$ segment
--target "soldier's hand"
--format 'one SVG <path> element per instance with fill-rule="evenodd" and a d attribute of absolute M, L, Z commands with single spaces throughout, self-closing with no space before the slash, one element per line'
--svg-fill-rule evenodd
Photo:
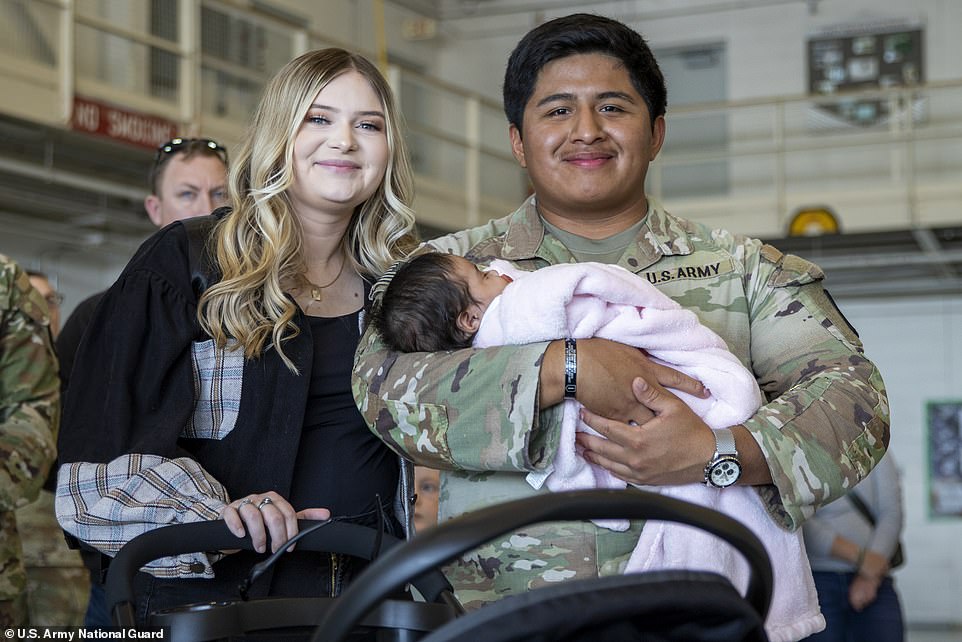
<path fill-rule="evenodd" d="M 606 339 L 578 339 L 577 398 L 586 408 L 601 416 L 615 418 L 624 422 L 632 420 L 641 425 L 653 417 L 652 410 L 639 401 L 632 388 L 632 382 L 640 376 L 657 391 L 672 388 L 686 392 L 698 397 L 706 398 L 710 394 L 702 383 L 674 369 L 652 361 L 642 350 Z"/>
<path fill-rule="evenodd" d="M 705 466 L 715 452 L 715 440 L 708 425 L 684 402 L 665 388 L 649 385 L 643 378 L 637 378 L 632 383 L 633 397 L 653 413 L 653 417 L 636 425 L 607 418 L 587 410 L 582 410 L 582 419 L 603 437 L 594 436 L 583 432 L 576 433 L 577 444 L 584 449 L 584 457 L 589 461 L 606 469 L 619 478 L 631 483 L 647 485 L 683 484 L 703 481 Z"/>

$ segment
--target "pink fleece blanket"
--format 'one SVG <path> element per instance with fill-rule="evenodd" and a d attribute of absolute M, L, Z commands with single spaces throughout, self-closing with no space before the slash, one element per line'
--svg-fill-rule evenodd
<path fill-rule="evenodd" d="M 556 265 L 526 273 L 503 261 L 494 261 L 491 267 L 515 280 L 488 306 L 473 344 L 477 347 L 527 343 L 564 338 L 606 338 L 642 348 L 654 359 L 702 381 L 712 393 L 708 400 L 677 393 L 711 428 L 735 426 L 752 416 L 763 401 L 754 377 L 728 349 L 722 338 L 700 323 L 695 313 L 685 310 L 645 280 L 618 266 L 590 263 Z M 761 539 L 774 563 L 775 582 L 772 605 L 765 625 L 772 642 L 801 639 L 824 628 L 801 534 L 784 531 L 773 522 L 756 492 L 748 486 L 714 490 L 698 483 L 675 486 L 645 487 L 650 490 L 719 510 L 745 523 Z M 624 572 L 677 568 L 714 571 L 726 575 L 742 593 L 748 584 L 748 565 L 734 549 L 704 531 L 673 523 L 648 521 Z M 579 420 L 580 403 L 569 399 L 565 403 L 558 453 L 545 473 L 530 473 L 526 479 L 536 489 L 545 485 L 552 491 L 595 488 L 626 488 L 626 483 L 581 457 L 575 446 L 575 431 L 596 432 Z M 624 531 L 628 522 L 609 520 L 598 525 Z"/>

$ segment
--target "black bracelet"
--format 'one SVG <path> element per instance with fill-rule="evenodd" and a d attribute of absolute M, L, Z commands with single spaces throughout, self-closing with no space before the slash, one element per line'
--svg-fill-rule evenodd
<path fill-rule="evenodd" d="M 575 399 L 577 390 L 577 344 L 575 339 L 565 338 L 565 369 L 564 392 L 564 398 L 569 399 Z"/>

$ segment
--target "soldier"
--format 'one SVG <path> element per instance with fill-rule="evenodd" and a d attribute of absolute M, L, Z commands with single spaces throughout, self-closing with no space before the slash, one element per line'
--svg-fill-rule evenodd
<path fill-rule="evenodd" d="M 27 575 L 27 586 L 29 621 L 31 626 L 81 626 L 87 605 L 89 586 L 86 570 L 78 552 L 68 547 L 55 515 L 54 500 L 55 473 L 52 469 L 36 501 L 16 510 L 17 527 L 22 536 L 23 560 Z M 55 341 L 59 332 L 60 311 L 63 295 L 55 289 L 45 273 L 27 270 L 30 282 L 46 301 L 50 317 L 50 330 Z"/>
<path fill-rule="evenodd" d="M 22 560 L 22 551 L 14 511 L 36 499 L 55 456 L 55 444 L 60 412 L 57 362 L 52 345 L 47 307 L 41 295 L 32 286 L 26 274 L 9 258 L 0 254 L 0 629 L 27 625 L 26 577 Z"/>
<path fill-rule="evenodd" d="M 400 354 L 389 352 L 370 328 L 361 342 L 354 375 L 354 397 L 372 430 L 393 448 L 420 464 L 444 470 L 440 497 L 440 521 L 476 508 L 532 494 L 524 475 L 543 469 L 555 458 L 563 396 L 576 397 L 586 408 L 585 421 L 607 439 L 581 434 L 578 439 L 587 459 L 633 484 L 753 484 L 778 523 L 794 531 L 816 508 L 837 498 L 867 474 L 884 453 L 888 440 L 888 402 L 878 369 L 864 356 L 860 341 L 822 286 L 823 273 L 817 266 L 752 239 L 676 217 L 644 192 L 646 172 L 665 140 L 666 89 L 661 72 L 643 37 L 625 25 L 600 16 L 580 14 L 551 20 L 526 34 L 509 58 L 503 88 L 512 152 L 531 180 L 535 192 L 513 215 L 429 242 L 434 248 L 462 255 L 481 265 L 500 258 L 531 271 L 553 264 L 588 260 L 617 264 L 649 280 L 728 342 L 729 349 L 755 374 L 767 402 L 745 423 L 712 432 L 669 388 L 704 396 L 703 386 L 674 371 L 658 367 L 637 350 L 598 338 L 449 352 Z M 471 607 L 554 581 L 621 573 L 643 525 L 635 522 L 625 533 L 606 531 L 586 522 L 536 525 L 494 541 L 455 562 L 449 574 L 462 600 Z"/>

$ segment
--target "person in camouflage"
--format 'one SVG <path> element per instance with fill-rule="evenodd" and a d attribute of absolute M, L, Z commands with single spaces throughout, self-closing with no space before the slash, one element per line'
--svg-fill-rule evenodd
<path fill-rule="evenodd" d="M 16 510 L 17 529 L 22 535 L 23 562 L 27 576 L 27 596 L 30 626 L 81 626 L 88 601 L 88 576 L 78 551 L 69 548 L 55 516 L 53 486 L 55 482 L 55 472 L 51 470 L 46 483 L 36 500 Z M 55 342 L 59 331 L 60 307 L 63 297 L 54 287 L 47 275 L 41 272 L 28 270 L 29 281 L 46 301 L 50 317 L 49 327 Z"/>
<path fill-rule="evenodd" d="M 59 419 L 59 383 L 46 303 L 17 264 L 6 256 L 0 255 L 0 628 L 22 626 L 27 624 L 26 577 L 22 560 L 22 550 L 14 510 L 33 501 L 38 495 L 55 457 L 55 445 Z"/>
<path fill-rule="evenodd" d="M 739 483 L 754 485 L 775 521 L 793 531 L 818 508 L 842 495 L 869 472 L 888 447 L 888 402 L 879 370 L 864 356 L 862 344 L 821 284 L 824 276 L 818 266 L 758 241 L 673 216 L 643 191 L 647 169 L 665 139 L 666 92 L 663 77 L 644 39 L 628 26 L 601 16 L 578 14 L 550 20 L 527 34 L 511 54 L 505 75 L 504 101 L 513 153 L 530 178 L 535 193 L 510 216 L 428 242 L 434 249 L 456 253 L 484 266 L 500 258 L 528 271 L 560 263 L 591 261 L 617 264 L 647 279 L 724 339 L 730 349 L 756 376 L 766 401 L 752 418 L 732 428 L 742 468 Z M 439 521 L 471 510 L 532 494 L 524 475 L 545 468 L 557 452 L 564 379 L 563 341 L 447 352 L 402 354 L 389 351 L 371 328 L 360 341 L 353 381 L 355 399 L 371 430 L 394 449 L 422 465 L 443 469 Z M 711 430 L 669 388 L 705 396 L 700 384 L 651 363 L 636 349 L 596 338 L 577 341 L 577 398 L 586 407 L 586 423 L 606 437 L 578 436 L 588 459 L 630 483 L 652 485 L 702 482 L 716 446 Z M 586 521 L 530 526 L 461 557 L 447 570 L 461 600 L 471 607 L 544 584 L 622 572 L 643 524 L 620 533 L 603 530 Z"/>

